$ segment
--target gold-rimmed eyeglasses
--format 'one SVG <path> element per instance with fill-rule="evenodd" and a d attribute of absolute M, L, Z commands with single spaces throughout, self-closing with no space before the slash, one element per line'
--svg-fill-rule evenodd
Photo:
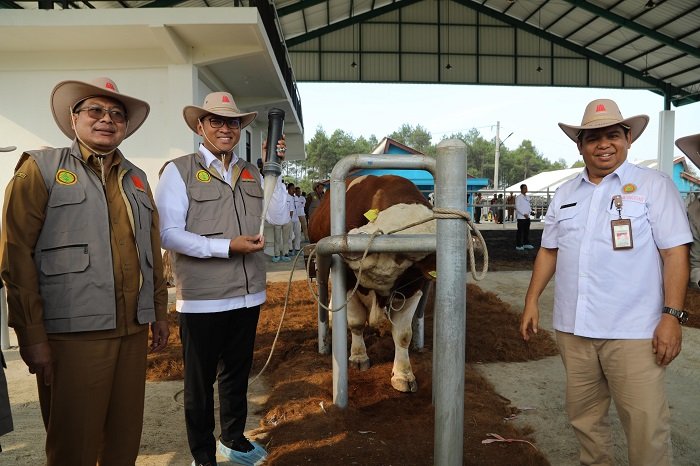
<path fill-rule="evenodd" d="M 115 108 L 111 108 L 109 109 L 101 106 L 95 105 L 90 106 L 81 108 L 74 110 L 74 113 L 79 113 L 83 111 L 87 111 L 88 117 L 98 120 L 104 117 L 108 112 L 111 119 L 114 123 L 124 123 L 127 118 L 125 113 L 121 109 Z"/>

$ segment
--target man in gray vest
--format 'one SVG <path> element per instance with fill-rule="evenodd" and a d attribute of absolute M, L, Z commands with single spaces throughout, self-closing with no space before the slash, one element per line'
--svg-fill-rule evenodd
<path fill-rule="evenodd" d="M 142 426 L 149 325 L 151 330 L 151 351 L 159 351 L 166 346 L 169 333 L 167 321 L 167 289 L 163 278 L 157 215 L 145 173 L 126 159 L 117 147 L 143 124 L 150 110 L 147 103 L 120 93 L 114 80 L 100 77 L 92 82 L 64 81 L 55 86 L 50 97 L 53 116 L 61 131 L 74 142 L 68 147 L 24 152 L 6 192 L 4 209 L 1 274 L 7 288 L 9 323 L 17 334 L 22 359 L 37 378 L 41 411 L 46 431 L 47 466 L 104 466 L 133 465 L 138 455 Z"/>
<path fill-rule="evenodd" d="M 252 465 L 263 461 L 267 454 L 264 448 L 244 436 L 247 413 L 247 390 L 260 307 L 265 300 L 266 273 L 263 249 L 264 237 L 259 232 L 263 208 L 262 178 L 257 168 L 234 153 L 243 128 L 255 120 L 256 112 L 243 113 L 237 108 L 231 93 L 215 92 L 206 96 L 202 107 L 188 106 L 183 109 L 184 119 L 191 130 L 203 138 L 197 152 L 176 159 L 164 165 L 156 192 L 156 200 L 161 216 L 161 236 L 163 247 L 172 252 L 177 294 L 176 308 L 180 313 L 180 334 L 183 348 L 185 421 L 193 465 L 216 465 L 216 451 L 213 385 L 218 379 L 221 433 L 217 448 L 223 456 L 237 464 Z M 266 218 L 271 224 L 287 205 L 284 186 L 278 179 Z M 287 148 L 282 138 L 277 145 L 277 152 L 282 158 Z"/>
<path fill-rule="evenodd" d="M 693 200 L 687 206 L 687 212 L 690 226 L 693 236 L 693 242 L 690 249 L 690 287 L 697 288 L 700 284 L 700 196 L 696 193 L 691 195 Z M 675 142 L 677 147 L 685 154 L 696 167 L 700 168 L 700 133 L 680 138 Z"/>

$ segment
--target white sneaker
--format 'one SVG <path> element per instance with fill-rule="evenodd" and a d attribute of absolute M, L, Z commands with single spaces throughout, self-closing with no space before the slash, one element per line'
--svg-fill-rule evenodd
<path fill-rule="evenodd" d="M 534 249 L 534 246 L 529 244 L 525 244 L 524 246 L 523 244 L 523 248 L 528 249 Z"/>
<path fill-rule="evenodd" d="M 525 249 L 525 247 L 523 246 L 517 246 L 514 248 L 518 251 L 524 251 Z"/>

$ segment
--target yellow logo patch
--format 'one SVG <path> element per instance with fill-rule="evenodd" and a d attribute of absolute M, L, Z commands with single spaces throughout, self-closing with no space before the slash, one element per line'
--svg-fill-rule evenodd
<path fill-rule="evenodd" d="M 56 179 L 57 183 L 64 185 L 74 185 L 77 181 L 77 175 L 72 172 L 65 169 L 61 169 L 57 171 L 55 179 Z"/>
<path fill-rule="evenodd" d="M 622 191 L 625 193 L 631 193 L 635 192 L 637 188 L 636 187 L 634 184 L 630 183 L 628 183 L 622 187 Z"/>
<path fill-rule="evenodd" d="M 196 177 L 198 181 L 207 183 L 211 181 L 211 174 L 205 170 L 200 170 L 196 173 Z"/>
<path fill-rule="evenodd" d="M 23 179 L 27 177 L 27 174 L 23 172 L 19 171 L 15 173 L 15 177 L 17 178 L 21 178 Z"/>

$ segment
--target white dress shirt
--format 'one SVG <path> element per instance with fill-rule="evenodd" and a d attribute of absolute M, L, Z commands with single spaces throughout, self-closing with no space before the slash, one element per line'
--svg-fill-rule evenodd
<path fill-rule="evenodd" d="M 209 238 L 190 232 L 185 229 L 189 203 L 185 184 L 175 164 L 168 163 L 163 170 L 156 188 L 154 195 L 160 218 L 160 235 L 163 248 L 193 257 L 202 258 L 227 258 L 231 239 L 219 238 Z M 215 300 L 177 300 L 176 309 L 180 312 L 218 312 L 260 305 L 265 302 L 266 296 L 265 290 L 257 293 L 231 298 Z M 285 214 L 287 193 L 282 182 L 278 182 L 270 202 L 266 219 L 275 218 Z M 221 160 L 200 144 L 199 151 L 203 156 L 205 165 L 210 169 L 214 169 L 219 173 L 223 173 L 223 179 L 230 184 L 231 180 L 230 166 L 239 159 L 234 153 L 229 169 L 224 171 Z"/>
<path fill-rule="evenodd" d="M 529 197 L 524 194 L 520 193 L 515 199 L 516 219 L 524 219 L 528 218 L 531 213 L 531 205 Z M 527 215 L 528 217 L 524 216 Z"/>
<path fill-rule="evenodd" d="M 586 337 L 610 339 L 650 339 L 660 319 L 663 305 L 663 290 L 662 261 L 658 249 L 666 249 L 693 242 L 683 204 L 678 191 L 670 178 L 661 172 L 624 162 L 616 171 L 608 175 L 597 185 L 590 182 L 586 170 L 560 187 L 556 192 L 546 214 L 541 247 L 558 249 L 555 277 L 554 324 L 556 330 Z M 619 218 L 618 212 L 611 202 L 614 195 L 622 196 L 622 219 L 631 219 L 633 244 L 633 249 L 614 250 L 612 244 L 611 221 Z"/>

